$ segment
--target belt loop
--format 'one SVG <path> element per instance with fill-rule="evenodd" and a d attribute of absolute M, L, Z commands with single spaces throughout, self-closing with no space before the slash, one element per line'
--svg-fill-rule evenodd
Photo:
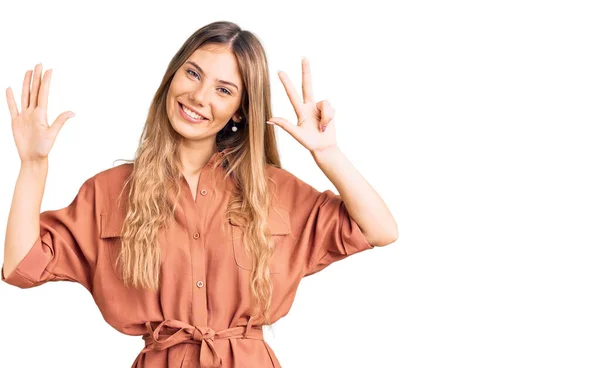
<path fill-rule="evenodd" d="M 247 338 L 247 335 L 250 330 L 252 326 L 252 317 L 251 315 L 248 319 L 248 320 L 243 336 L 245 338 Z"/>

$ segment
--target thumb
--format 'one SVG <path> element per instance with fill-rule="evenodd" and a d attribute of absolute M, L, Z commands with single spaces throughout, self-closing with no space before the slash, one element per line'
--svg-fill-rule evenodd
<path fill-rule="evenodd" d="M 60 114 L 49 128 L 53 137 L 56 137 L 64 125 L 67 120 L 75 116 L 75 112 L 65 112 L 61 114 Z"/>

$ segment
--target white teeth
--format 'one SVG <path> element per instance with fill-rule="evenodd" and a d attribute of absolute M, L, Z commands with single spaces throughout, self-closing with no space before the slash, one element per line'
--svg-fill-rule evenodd
<path fill-rule="evenodd" d="M 181 104 L 182 108 L 187 115 L 196 120 L 205 120 L 205 119 L 201 117 L 201 116 L 190 110 L 183 105 L 182 106 Z"/>

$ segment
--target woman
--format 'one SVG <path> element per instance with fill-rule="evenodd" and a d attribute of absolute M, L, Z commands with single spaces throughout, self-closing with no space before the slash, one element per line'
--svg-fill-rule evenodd
<path fill-rule="evenodd" d="M 2 280 L 25 289 L 51 281 L 66 280 L 80 283 L 89 290 L 108 324 L 128 335 L 143 335 L 145 346 L 131 367 L 281 367 L 276 357 L 263 338 L 262 325 L 270 325 L 289 312 L 300 279 L 352 254 L 393 242 L 397 237 L 397 226 L 383 201 L 345 158 L 336 144 L 333 107 L 326 101 L 314 103 L 308 61 L 303 60 L 303 97 L 302 101 L 283 71 L 279 75 L 299 119 L 298 125 L 271 116 L 268 68 L 264 50 L 256 36 L 229 22 L 216 22 L 203 27 L 190 36 L 171 61 L 155 95 L 134 160 L 99 173 L 85 181 L 72 203 L 67 208 L 39 213 L 47 170 L 47 156 L 69 113 L 62 113 L 50 127 L 45 119 L 51 70 L 41 76 L 41 64 L 35 67 L 31 89 L 31 71 L 26 72 L 19 113 L 10 87 L 7 93 L 14 137 L 22 163 L 9 217 Z M 311 152 L 312 156 L 342 195 L 318 191 L 280 167 L 273 124 L 283 128 Z"/>

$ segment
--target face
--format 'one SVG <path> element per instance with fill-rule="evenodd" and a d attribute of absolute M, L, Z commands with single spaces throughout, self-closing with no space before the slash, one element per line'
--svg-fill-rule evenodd
<path fill-rule="evenodd" d="M 232 118 L 236 123 L 241 120 L 240 106 L 243 92 L 242 81 L 235 56 L 226 46 L 214 45 L 204 45 L 195 51 L 178 70 L 172 80 L 167 95 L 167 113 L 172 127 L 185 139 L 193 140 L 216 139 L 216 135 Z"/>

